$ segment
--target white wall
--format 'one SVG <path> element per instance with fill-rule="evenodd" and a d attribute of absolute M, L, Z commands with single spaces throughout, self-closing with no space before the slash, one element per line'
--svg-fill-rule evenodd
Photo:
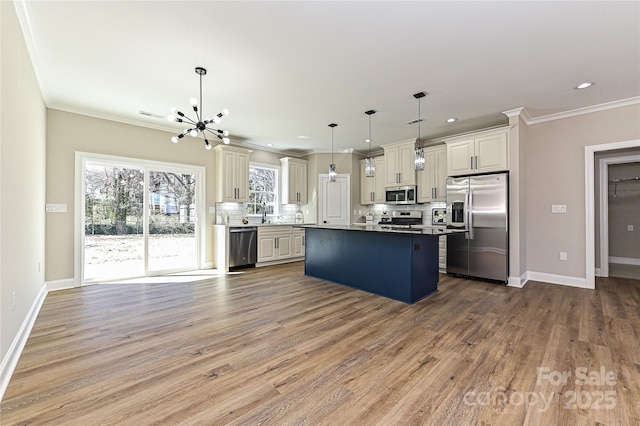
<path fill-rule="evenodd" d="M 5 379 L 8 352 L 39 293 L 44 288 L 45 252 L 45 199 L 46 111 L 19 25 L 13 3 L 2 1 L 0 5 L 0 36 L 1 40 L 0 59 L 0 265 L 0 355 L 2 362 L 1 380 Z M 15 306 L 12 306 L 12 295 L 15 291 Z"/>

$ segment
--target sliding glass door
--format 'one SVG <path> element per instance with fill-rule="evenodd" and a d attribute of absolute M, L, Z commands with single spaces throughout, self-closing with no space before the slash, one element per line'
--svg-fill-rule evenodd
<path fill-rule="evenodd" d="M 81 170 L 83 194 L 81 199 L 83 220 L 81 234 L 79 259 L 80 268 L 76 267 L 84 283 L 104 281 L 195 269 L 199 268 L 200 245 L 198 216 L 203 190 L 202 186 L 204 171 L 200 168 L 84 154 L 79 159 L 77 168 Z"/>
<path fill-rule="evenodd" d="M 154 170 L 148 172 L 149 206 L 148 270 L 155 272 L 164 270 L 183 269 L 195 269 L 197 264 L 197 242 L 195 230 L 196 220 L 195 208 L 196 178 L 194 174 Z"/>

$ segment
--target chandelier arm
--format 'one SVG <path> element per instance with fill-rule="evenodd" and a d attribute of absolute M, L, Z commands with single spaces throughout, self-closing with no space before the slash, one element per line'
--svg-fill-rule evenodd
<path fill-rule="evenodd" d="M 197 122 L 185 115 L 185 116 L 182 117 L 182 121 L 178 121 L 180 122 L 188 124 L 196 125 L 197 123 Z"/>

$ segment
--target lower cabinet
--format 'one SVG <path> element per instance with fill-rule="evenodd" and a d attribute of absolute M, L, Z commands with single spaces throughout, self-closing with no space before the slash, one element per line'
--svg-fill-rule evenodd
<path fill-rule="evenodd" d="M 263 263 L 288 260 L 299 260 L 299 258 L 304 256 L 304 246 L 305 240 L 304 233 L 304 229 L 290 226 L 281 226 L 275 225 L 273 226 L 266 226 L 258 227 L 258 264 Z"/>

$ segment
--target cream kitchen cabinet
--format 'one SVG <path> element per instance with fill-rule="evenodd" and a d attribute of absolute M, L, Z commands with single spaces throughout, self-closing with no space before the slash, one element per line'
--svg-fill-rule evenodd
<path fill-rule="evenodd" d="M 249 202 L 249 150 L 223 145 L 218 145 L 213 149 L 216 151 L 217 177 L 217 202 Z"/>
<path fill-rule="evenodd" d="M 385 166 L 385 186 L 412 185 L 416 185 L 416 174 L 414 165 L 415 159 L 415 146 L 416 138 L 391 144 L 381 145 L 384 150 Z"/>
<path fill-rule="evenodd" d="M 361 182 L 360 188 L 361 194 L 361 205 L 381 204 L 385 203 L 385 192 L 384 190 L 386 181 L 385 168 L 385 160 L 384 156 L 374 157 L 375 172 L 373 177 L 366 177 L 365 168 L 365 160 L 360 160 Z"/>
<path fill-rule="evenodd" d="M 305 237 L 305 230 L 302 228 L 293 228 L 292 233 L 293 246 L 292 255 L 294 257 L 305 257 L 305 246 L 306 242 Z"/>
<path fill-rule="evenodd" d="M 282 199 L 285 204 L 307 204 L 308 200 L 308 161 L 286 157 L 280 159 L 282 168 Z"/>
<path fill-rule="evenodd" d="M 447 147 L 444 145 L 434 147 L 424 148 L 425 164 L 425 169 L 420 171 L 416 171 L 417 179 L 417 202 L 421 203 L 437 201 L 446 201 L 447 156 Z"/>
<path fill-rule="evenodd" d="M 508 170 L 508 147 L 507 130 L 503 129 L 498 132 L 486 133 L 479 134 L 475 136 L 469 135 L 464 139 L 454 139 L 446 141 L 447 149 L 447 175 L 452 176 L 483 173 Z"/>
<path fill-rule="evenodd" d="M 305 255 L 305 246 L 306 242 L 305 235 L 305 229 L 286 225 L 270 225 L 268 226 L 258 226 L 257 266 L 264 266 L 273 263 L 284 263 L 303 259 Z"/>

